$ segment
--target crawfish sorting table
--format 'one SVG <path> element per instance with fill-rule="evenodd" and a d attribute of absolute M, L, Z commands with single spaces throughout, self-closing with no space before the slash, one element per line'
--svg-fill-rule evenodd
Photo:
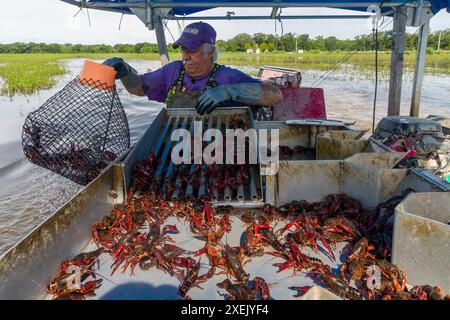
<path fill-rule="evenodd" d="M 195 109 L 177 109 L 173 108 L 162 111 L 124 161 L 126 190 L 133 192 L 135 186 L 131 185 L 132 177 L 132 169 L 137 161 L 145 160 L 152 156 L 155 165 L 154 182 L 160 188 L 166 200 L 187 199 L 198 199 L 209 200 L 215 203 L 237 204 L 241 206 L 255 206 L 262 204 L 262 195 L 258 166 L 257 138 L 252 115 L 249 108 L 229 108 L 218 110 L 211 115 L 202 117 L 198 116 Z M 171 160 L 172 151 L 176 147 L 181 157 L 191 159 L 190 163 L 175 164 Z M 244 138 L 242 145 L 237 144 L 238 138 L 229 139 L 228 130 Z M 176 135 L 176 130 L 184 130 L 186 136 Z M 254 142 L 255 149 L 251 149 L 251 141 Z M 207 159 L 214 159 L 214 163 L 208 163 Z M 140 183 L 140 179 L 133 179 L 134 183 Z M 243 134 L 247 134 L 247 141 Z"/>

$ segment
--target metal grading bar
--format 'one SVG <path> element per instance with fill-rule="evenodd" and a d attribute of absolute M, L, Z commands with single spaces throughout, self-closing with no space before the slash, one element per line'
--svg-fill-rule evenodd
<path fill-rule="evenodd" d="M 164 140 L 164 139 L 172 121 L 173 117 L 171 115 L 168 119 L 168 120 L 161 133 L 156 142 L 153 146 L 151 152 L 155 157 L 157 157 Z"/>
<path fill-rule="evenodd" d="M 251 199 L 254 201 L 258 201 L 259 199 L 257 191 L 256 182 L 256 176 L 255 167 L 254 165 L 250 165 L 250 191 Z"/>
<path fill-rule="evenodd" d="M 188 183 L 186 190 L 186 194 L 185 194 L 187 198 L 192 197 L 193 193 L 193 186 L 191 182 L 189 185 Z M 190 178 L 191 180 L 195 171 L 196 164 L 194 162 L 191 166 L 190 171 Z"/>
<path fill-rule="evenodd" d="M 237 191 L 237 197 L 238 201 L 244 201 L 245 197 L 244 192 L 244 185 L 241 183 L 239 183 Z M 237 178 L 239 182 L 242 182 L 243 179 L 242 178 L 241 172 L 239 171 Z"/>
<path fill-rule="evenodd" d="M 232 195 L 232 191 L 230 187 L 228 185 L 229 181 L 226 181 L 227 185 L 224 190 L 224 201 L 227 202 L 231 201 Z M 229 130 L 229 117 L 227 116 L 225 120 L 225 131 L 223 136 L 225 137 L 224 140 L 227 141 L 226 138 L 226 132 L 228 128 Z M 228 148 L 228 146 L 226 146 L 226 151 Z M 234 144 L 234 140 L 233 138 L 233 142 Z"/>
<path fill-rule="evenodd" d="M 216 187 L 216 182 L 217 182 L 216 178 L 213 178 L 212 183 L 213 187 L 214 185 L 212 192 L 212 200 L 214 201 L 218 201 L 219 197 L 219 192 L 217 188 Z M 216 129 L 220 130 L 220 132 L 222 132 L 221 127 L 221 117 L 219 116 L 218 115 L 217 120 Z M 215 140 L 215 142 L 218 138 L 216 135 Z M 217 159 L 217 154 L 215 154 L 215 158 Z"/>
<path fill-rule="evenodd" d="M 174 171 L 174 164 L 172 160 L 173 159 L 169 159 L 170 162 L 169 162 L 164 179 L 164 184 L 162 189 L 164 193 L 171 184 L 172 176 L 172 175 Z M 187 125 L 189 117 L 190 116 L 185 116 L 182 125 L 182 129 L 185 129 Z M 181 137 L 180 136 L 177 142 L 179 143 L 181 139 Z M 173 148 L 170 148 L 170 152 L 172 149 Z"/>
<path fill-rule="evenodd" d="M 242 172 L 240 169 L 239 171 L 236 178 L 236 179 L 239 184 L 237 190 L 237 200 L 241 202 L 245 200 L 244 188 L 244 184 L 241 182 L 243 181 Z M 234 150 L 236 150 L 236 164 L 238 159 L 238 157 L 237 153 L 238 147 L 236 144 Z M 244 147 L 244 152 L 247 152 L 248 150 L 247 151 Z M 233 142 L 234 144 L 234 141 Z"/>
<path fill-rule="evenodd" d="M 166 144 L 157 169 L 155 174 L 157 178 L 161 178 L 162 177 L 163 169 L 164 169 L 167 157 L 171 149 L 172 143 L 170 137 L 174 130 L 178 128 L 180 117 L 176 117 L 171 132 L 170 130 L 170 134 L 166 136 Z"/>
<path fill-rule="evenodd" d="M 195 162 L 194 150 L 192 149 L 192 163 L 189 174 L 190 181 L 193 181 L 195 170 L 196 172 L 196 168 L 197 164 Z M 186 188 L 186 195 L 185 193 L 186 198 L 189 198 L 193 196 L 193 184 L 191 183 L 189 183 Z M 194 143 L 194 138 L 195 134 L 192 130 L 191 135 L 191 145 L 193 149 Z M 203 129 L 204 122 L 203 118 L 202 120 L 201 118 L 202 126 L 201 126 Z M 195 116 L 192 121 L 193 124 L 197 119 Z"/>
<path fill-rule="evenodd" d="M 205 163 L 203 163 L 201 167 L 201 174 L 200 185 L 198 193 L 198 198 L 203 198 L 205 195 L 206 191 L 206 187 L 205 183 L 206 178 L 205 173 L 206 175 L 206 169 L 207 167 Z M 208 118 L 208 129 L 211 129 L 212 127 L 213 119 L 212 115 L 209 115 Z M 207 132 L 206 141 L 207 142 L 209 143 L 211 140 L 211 136 L 210 132 Z"/>
<path fill-rule="evenodd" d="M 184 172 L 185 166 L 187 166 L 187 164 L 183 164 L 181 165 L 180 165 L 177 177 L 175 183 L 175 189 L 172 195 L 172 200 L 178 200 L 182 185 L 182 178 L 181 176 Z M 191 137 L 193 137 L 194 131 L 194 127 L 195 117 L 193 117 L 191 121 L 190 128 L 190 133 Z M 192 147 L 192 141 L 189 141 L 189 144 L 190 142 Z M 192 166 L 191 169 L 192 171 Z"/>

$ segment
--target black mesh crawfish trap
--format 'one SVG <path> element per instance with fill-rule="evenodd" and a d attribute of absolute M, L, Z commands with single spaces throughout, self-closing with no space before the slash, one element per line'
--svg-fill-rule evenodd
<path fill-rule="evenodd" d="M 22 130 L 22 142 L 23 150 L 28 160 L 35 164 L 59 174 L 81 185 L 86 185 L 91 181 L 111 162 L 127 150 L 130 146 L 130 137 L 128 124 L 125 112 L 118 96 L 115 85 L 109 87 L 104 82 L 81 79 L 78 75 L 60 91 L 49 99 L 39 108 L 28 115 Z"/>

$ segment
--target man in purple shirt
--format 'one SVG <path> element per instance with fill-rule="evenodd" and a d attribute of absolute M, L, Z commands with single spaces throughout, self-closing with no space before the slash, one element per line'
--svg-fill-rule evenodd
<path fill-rule="evenodd" d="M 119 58 L 108 59 L 103 63 L 114 67 L 117 72 L 116 78 L 120 78 L 125 87 L 130 93 L 140 96 L 146 95 L 148 99 L 166 103 L 167 106 L 171 106 L 177 98 L 193 94 L 198 96 L 195 107 L 200 115 L 211 113 L 217 106 L 234 106 L 239 105 L 262 106 L 272 106 L 280 102 L 282 98 L 280 90 L 272 85 L 255 79 L 238 70 L 217 64 L 216 32 L 208 23 L 198 22 L 189 25 L 185 28 L 181 36 L 173 45 L 174 49 L 181 47 L 182 61 L 174 61 L 155 71 L 140 75 L 129 65 Z"/>

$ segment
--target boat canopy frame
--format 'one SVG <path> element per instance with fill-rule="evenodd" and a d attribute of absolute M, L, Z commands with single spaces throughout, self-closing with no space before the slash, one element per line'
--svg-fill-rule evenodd
<path fill-rule="evenodd" d="M 440 10 L 445 8 L 450 13 L 450 0 L 379 0 L 375 1 L 371 0 L 362 1 L 352 0 L 332 0 L 319 2 L 308 0 L 267 0 L 251 1 L 227 0 L 220 1 L 200 0 L 194 1 L 182 0 L 59 0 L 82 8 L 111 11 L 126 14 L 134 14 L 144 23 L 149 30 L 155 30 L 162 66 L 169 62 L 169 58 L 163 20 L 229 20 L 296 19 L 300 20 L 323 19 L 366 19 L 373 16 L 368 9 L 381 6 L 382 14 L 393 18 L 393 24 L 388 111 L 387 116 L 400 115 L 403 63 L 406 26 L 419 27 L 419 34 L 413 84 L 413 89 L 410 110 L 410 116 L 419 117 L 420 103 L 425 66 L 425 60 L 429 29 L 429 21 Z M 242 8 L 264 7 L 273 9 L 271 14 L 266 16 L 236 16 L 231 12 L 224 16 L 198 17 L 190 14 L 219 7 Z M 289 15 L 281 16 L 281 8 L 320 7 L 366 11 L 366 14 L 350 15 Z"/>

